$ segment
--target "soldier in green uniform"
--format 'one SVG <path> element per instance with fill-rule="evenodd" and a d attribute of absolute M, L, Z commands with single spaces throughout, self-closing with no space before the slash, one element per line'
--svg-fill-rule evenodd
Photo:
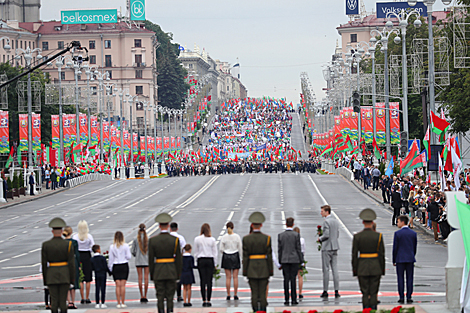
<path fill-rule="evenodd" d="M 273 275 L 273 263 L 272 256 L 271 237 L 262 233 L 261 232 L 262 223 L 266 220 L 264 216 L 261 212 L 254 212 L 249 218 L 249 220 L 252 224 L 253 232 L 243 238 L 243 276 L 245 276 L 249 279 L 249 283 L 251 290 L 252 307 L 254 312 L 261 311 L 266 311 L 267 303 L 267 297 L 266 293 L 269 277 Z"/>
<path fill-rule="evenodd" d="M 52 228 L 53 238 L 43 243 L 41 253 L 41 260 L 44 284 L 48 287 L 51 298 L 51 312 L 56 313 L 60 309 L 62 313 L 67 312 L 67 295 L 71 284 L 73 284 L 75 280 L 75 270 L 74 251 L 71 241 L 67 241 L 62 238 L 62 230 L 66 225 L 63 219 L 57 217 L 57 218 L 52 219 L 48 226 Z"/>
<path fill-rule="evenodd" d="M 364 226 L 364 230 L 354 235 L 353 239 L 352 254 L 352 260 L 353 276 L 358 276 L 359 284 L 363 296 L 362 298 L 363 308 L 377 309 L 377 296 L 379 289 L 381 276 L 385 274 L 385 249 L 382 234 L 372 230 L 373 222 L 376 218 L 376 213 L 371 209 L 367 208 L 362 210 L 359 216 L 363 221 Z"/>
<path fill-rule="evenodd" d="M 151 238 L 148 245 L 149 265 L 149 269 L 151 278 L 154 282 L 157 296 L 157 303 L 158 313 L 164 313 L 164 300 L 167 299 L 167 313 L 173 312 L 173 300 L 176 287 L 176 281 L 180 279 L 182 268 L 182 257 L 180 245 L 178 237 L 172 236 L 169 232 L 169 224 L 173 219 L 168 213 L 161 213 L 154 219 L 159 225 L 161 231 L 159 235 Z"/>

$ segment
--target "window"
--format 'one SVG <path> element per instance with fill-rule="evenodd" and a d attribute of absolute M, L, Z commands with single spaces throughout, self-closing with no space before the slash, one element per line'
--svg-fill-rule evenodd
<path fill-rule="evenodd" d="M 357 41 L 357 34 L 350 34 L 350 42 L 352 43 L 356 43 Z"/>
<path fill-rule="evenodd" d="M 60 50 L 64 49 L 64 41 L 58 41 L 58 49 L 62 49 Z"/>
<path fill-rule="evenodd" d="M 142 44 L 141 39 L 134 39 L 134 47 L 142 47 Z"/>
<path fill-rule="evenodd" d="M 143 111 L 144 108 L 142 103 L 140 102 L 136 102 L 136 110 L 139 111 Z"/>
<path fill-rule="evenodd" d="M 20 46 L 21 50 L 23 47 L 23 43 L 24 42 L 20 41 Z"/>
<path fill-rule="evenodd" d="M 229 91 L 229 86 L 227 86 L 227 91 Z"/>
<path fill-rule="evenodd" d="M 77 79 L 80 80 L 81 80 L 81 74 L 77 74 Z"/>
<path fill-rule="evenodd" d="M 135 73 L 135 78 L 138 79 L 142 79 L 143 73 L 143 71 L 141 70 L 136 70 Z"/>
<path fill-rule="evenodd" d="M 106 40 L 105 39 L 104 44 L 105 49 L 111 49 L 111 40 Z"/>
<path fill-rule="evenodd" d="M 107 71 L 109 78 L 110 79 L 112 79 L 112 71 Z"/>
<path fill-rule="evenodd" d="M 96 64 L 96 55 L 90 55 L 90 64 Z"/>
<path fill-rule="evenodd" d="M 65 80 L 65 72 L 61 71 L 61 80 Z"/>
<path fill-rule="evenodd" d="M 33 40 L 32 46 L 34 50 L 35 48 L 35 42 Z"/>
<path fill-rule="evenodd" d="M 136 86 L 135 89 L 135 94 L 142 95 L 143 93 L 143 86 Z"/>
<path fill-rule="evenodd" d="M 141 54 L 137 54 L 136 56 L 135 54 L 135 62 L 137 67 L 140 67 L 142 63 L 142 56 Z"/>
<path fill-rule="evenodd" d="M 142 117 L 137 117 L 137 124 L 138 128 L 143 128 L 144 126 L 144 118 Z M 142 109 L 143 111 L 143 107 L 142 105 Z"/>
<path fill-rule="evenodd" d="M 89 49 L 96 49 L 96 45 L 95 40 L 90 40 L 89 43 Z"/>
<path fill-rule="evenodd" d="M 42 50 L 45 51 L 49 50 L 48 42 L 42 42 Z"/>
<path fill-rule="evenodd" d="M 111 55 L 105 55 L 105 67 L 112 67 L 112 62 Z"/>
<path fill-rule="evenodd" d="M 193 64 L 189 64 L 188 68 L 192 69 L 193 68 Z"/>
<path fill-rule="evenodd" d="M 95 86 L 94 86 L 90 87 L 91 96 L 92 95 L 97 95 L 97 87 Z"/>

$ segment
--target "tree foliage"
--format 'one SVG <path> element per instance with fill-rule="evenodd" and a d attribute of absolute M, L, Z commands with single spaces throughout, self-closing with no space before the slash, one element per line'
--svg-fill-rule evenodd
<path fill-rule="evenodd" d="M 172 33 L 167 33 L 163 32 L 160 26 L 148 21 L 145 22 L 146 28 L 156 33 L 157 40 L 160 44 L 159 48 L 156 51 L 156 58 L 158 75 L 157 79 L 158 87 L 158 98 L 160 105 L 172 108 L 181 108 L 181 105 L 184 101 L 185 96 L 189 87 L 185 82 L 186 70 L 181 66 L 181 62 L 178 58 L 179 54 L 179 44 L 175 43 L 172 43 L 173 37 Z"/>

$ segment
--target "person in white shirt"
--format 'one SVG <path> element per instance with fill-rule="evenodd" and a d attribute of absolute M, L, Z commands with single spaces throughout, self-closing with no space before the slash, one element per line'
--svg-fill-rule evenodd
<path fill-rule="evenodd" d="M 201 294 L 203 301 L 203 307 L 211 307 L 212 282 L 213 274 L 217 258 L 217 253 L 216 240 L 211 235 L 210 224 L 204 223 L 201 227 L 201 234 L 194 239 L 194 256 L 197 261 L 197 266 L 200 278 L 201 288 Z"/>
<path fill-rule="evenodd" d="M 88 304 L 92 302 L 89 298 L 90 291 L 92 278 L 91 260 L 91 256 L 92 248 L 95 243 L 93 237 L 89 232 L 88 223 L 84 220 L 80 220 L 77 227 L 78 231 L 78 234 L 73 235 L 72 239 L 76 240 L 78 243 L 78 248 L 80 256 L 81 268 L 84 275 L 83 284 L 82 282 L 80 290 L 81 300 L 81 304 Z M 86 288 L 86 298 L 84 295 Z"/>
<path fill-rule="evenodd" d="M 230 290 L 232 277 L 233 277 L 234 293 L 234 300 L 239 300 L 237 293 L 238 293 L 238 276 L 240 267 L 240 257 L 239 252 L 242 251 L 242 243 L 241 239 L 239 235 L 233 232 L 234 225 L 231 221 L 226 224 L 227 232 L 221 239 L 220 244 L 220 251 L 222 254 L 222 258 L 221 267 L 225 270 L 226 278 L 226 285 L 227 295 L 226 300 L 230 300 L 231 295 Z"/>
<path fill-rule="evenodd" d="M 180 246 L 182 249 L 183 251 L 186 244 L 186 242 L 185 237 L 178 233 L 178 224 L 175 222 L 174 222 L 170 224 L 170 235 L 172 235 L 178 238 L 179 238 Z M 176 289 L 177 295 L 177 301 L 179 302 L 183 301 L 183 297 L 181 295 L 181 284 L 179 280 L 177 283 Z"/>
<path fill-rule="evenodd" d="M 108 266 L 113 275 L 114 280 L 116 285 L 115 290 L 116 288 L 117 308 L 125 308 L 128 306 L 124 303 L 125 301 L 125 287 L 129 274 L 129 269 L 128 262 L 131 258 L 131 254 L 130 249 L 127 243 L 125 243 L 123 233 L 120 231 L 116 231 L 114 238 L 114 243 L 110 247 L 109 251 L 109 255 Z"/>
<path fill-rule="evenodd" d="M 303 299 L 302 291 L 303 289 L 303 276 L 301 275 L 302 269 L 299 269 L 298 276 L 299 297 L 299 299 Z M 301 237 L 300 239 L 301 251 L 303 258 L 304 261 L 305 259 L 305 239 Z M 295 227 L 293 230 L 298 233 L 300 234 L 300 231 L 299 227 Z M 304 267 L 306 263 L 302 263 L 300 267 Z"/>

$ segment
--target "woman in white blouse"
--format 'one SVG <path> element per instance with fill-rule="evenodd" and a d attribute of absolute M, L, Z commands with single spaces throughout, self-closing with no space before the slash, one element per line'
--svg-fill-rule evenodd
<path fill-rule="evenodd" d="M 77 227 L 78 231 L 78 234 L 73 235 L 72 239 L 76 240 L 78 243 L 78 248 L 80 256 L 81 267 L 84 275 L 83 283 L 81 283 L 80 291 L 81 299 L 81 304 L 91 303 L 89 297 L 92 278 L 91 260 L 91 256 L 92 248 L 95 243 L 93 237 L 89 232 L 88 223 L 84 220 L 80 220 Z M 86 297 L 83 295 L 86 288 Z"/>
<path fill-rule="evenodd" d="M 303 299 L 302 291 L 303 289 L 303 277 L 301 274 L 302 269 L 299 269 L 298 276 L 299 295 L 299 299 Z M 300 240 L 301 251 L 303 258 L 303 260 L 305 260 L 305 239 L 301 237 Z M 298 233 L 300 234 L 300 229 L 297 227 L 296 226 L 293 230 Z M 305 264 L 304 262 L 301 265 L 302 267 L 306 265 Z"/>
<path fill-rule="evenodd" d="M 200 277 L 201 289 L 201 293 L 203 301 L 203 307 L 210 307 L 211 305 L 212 283 L 214 268 L 216 264 L 217 256 L 216 240 L 211 235 L 210 225 L 206 223 L 202 225 L 200 236 L 197 236 L 194 240 L 194 256 L 197 261 L 197 266 Z"/>
<path fill-rule="evenodd" d="M 225 270 L 226 278 L 226 285 L 227 295 L 226 300 L 230 300 L 231 294 L 230 295 L 231 280 L 233 276 L 234 294 L 234 301 L 239 299 L 237 294 L 238 290 L 238 277 L 240 266 L 240 256 L 239 252 L 242 251 L 242 242 L 239 235 L 233 232 L 234 225 L 231 221 L 226 224 L 227 232 L 221 239 L 220 244 L 220 251 L 222 254 L 222 260 L 221 267 Z"/>
<path fill-rule="evenodd" d="M 129 274 L 129 269 L 128 262 L 131 258 L 131 254 L 130 249 L 127 243 L 125 243 L 123 233 L 120 231 L 116 231 L 114 238 L 114 243 L 110 247 L 109 251 L 109 255 L 108 266 L 113 275 L 116 287 L 117 308 L 125 308 L 128 306 L 124 303 L 125 301 L 125 287 Z"/>

